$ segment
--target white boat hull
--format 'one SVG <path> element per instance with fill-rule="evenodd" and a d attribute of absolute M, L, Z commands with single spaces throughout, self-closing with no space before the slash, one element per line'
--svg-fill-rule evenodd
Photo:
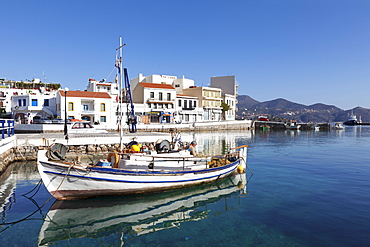
<path fill-rule="evenodd" d="M 239 165 L 245 166 L 244 161 L 239 159 L 229 164 L 220 167 L 210 168 L 203 166 L 200 170 L 198 165 L 195 170 L 189 167 L 176 170 L 136 169 L 115 168 L 105 167 L 84 166 L 66 162 L 61 162 L 49 161 L 46 157 L 46 150 L 39 150 L 38 165 L 39 172 L 44 183 L 49 192 L 58 200 L 66 200 L 95 197 L 147 193 L 163 191 L 212 182 L 228 176 L 234 173 Z"/>

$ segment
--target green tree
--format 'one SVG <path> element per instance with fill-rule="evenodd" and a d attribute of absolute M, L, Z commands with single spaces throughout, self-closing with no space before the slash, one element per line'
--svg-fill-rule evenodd
<path fill-rule="evenodd" d="M 226 103 L 224 102 L 221 102 L 222 113 L 222 117 L 224 121 L 226 118 L 226 112 L 232 108 Z"/>

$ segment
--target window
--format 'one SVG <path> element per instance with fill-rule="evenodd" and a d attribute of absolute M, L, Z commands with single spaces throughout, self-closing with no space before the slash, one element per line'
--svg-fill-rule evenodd
<path fill-rule="evenodd" d="M 192 102 L 193 101 L 189 100 L 189 108 L 193 107 L 192 106 Z"/>
<path fill-rule="evenodd" d="M 153 99 L 154 99 L 154 92 L 150 92 L 150 98 Z"/>
<path fill-rule="evenodd" d="M 196 105 L 196 101 L 193 101 L 193 106 L 195 109 Z"/>
<path fill-rule="evenodd" d="M 184 100 L 184 108 L 187 108 L 187 100 Z"/>
<path fill-rule="evenodd" d="M 22 106 L 22 100 L 20 98 L 18 101 L 18 105 L 19 107 Z"/>
<path fill-rule="evenodd" d="M 106 104 L 105 103 L 101 103 L 100 107 L 101 105 L 100 110 L 101 112 L 105 112 L 106 110 Z"/>
<path fill-rule="evenodd" d="M 32 106 L 38 106 L 38 100 L 36 99 L 32 99 Z"/>
<path fill-rule="evenodd" d="M 83 110 L 86 111 L 88 110 L 88 105 L 83 105 Z"/>
<path fill-rule="evenodd" d="M 74 111 L 74 103 L 73 102 L 69 102 L 68 105 L 68 111 Z"/>
<path fill-rule="evenodd" d="M 171 101 L 171 94 L 169 93 L 167 93 L 167 100 L 170 101 Z"/>
<path fill-rule="evenodd" d="M 24 106 L 28 105 L 26 103 L 26 99 L 23 99 L 23 106 Z"/>
<path fill-rule="evenodd" d="M 163 93 L 160 92 L 159 95 L 159 100 L 163 100 Z"/>
<path fill-rule="evenodd" d="M 44 106 L 49 106 L 49 99 L 44 99 Z"/>
<path fill-rule="evenodd" d="M 178 106 L 181 107 L 181 100 L 178 101 Z"/>
<path fill-rule="evenodd" d="M 159 103 L 158 106 L 158 108 L 161 108 L 159 109 L 163 108 L 163 103 Z"/>
<path fill-rule="evenodd" d="M 100 118 L 100 122 L 106 122 L 106 116 L 101 116 Z"/>

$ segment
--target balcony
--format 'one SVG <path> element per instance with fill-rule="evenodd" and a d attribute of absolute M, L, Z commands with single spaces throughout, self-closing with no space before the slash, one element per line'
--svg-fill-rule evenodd
<path fill-rule="evenodd" d="M 149 98 L 147 101 L 147 103 L 159 103 L 170 104 L 174 104 L 175 102 L 174 98 L 173 100 L 169 100 L 156 98 Z"/>
<path fill-rule="evenodd" d="M 197 108 L 193 107 L 182 107 L 182 110 L 194 110 Z"/>
<path fill-rule="evenodd" d="M 95 112 L 95 110 L 81 110 L 81 114 L 94 114 Z"/>

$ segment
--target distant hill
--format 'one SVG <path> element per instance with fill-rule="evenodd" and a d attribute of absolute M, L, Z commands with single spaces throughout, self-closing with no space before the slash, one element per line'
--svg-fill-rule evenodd
<path fill-rule="evenodd" d="M 259 104 L 260 102 L 251 98 L 250 96 L 245 95 L 241 95 L 237 97 L 238 101 L 238 107 L 243 109 L 248 108 L 246 109 L 253 107 L 255 105 Z"/>
<path fill-rule="evenodd" d="M 294 103 L 290 101 L 280 98 L 277 99 L 260 103 L 257 105 L 258 107 L 267 108 L 274 108 L 289 109 L 300 110 L 305 108 L 305 106 L 301 104 Z"/>
<path fill-rule="evenodd" d="M 370 109 L 359 107 L 345 111 L 333 105 L 327 105 L 320 103 L 307 106 L 305 105 L 296 103 L 280 98 L 270 101 L 260 102 L 246 95 L 240 95 L 237 97 L 238 101 L 238 106 L 237 118 L 253 118 L 262 115 L 266 115 L 270 118 L 281 119 L 288 119 L 295 120 L 299 122 L 315 122 L 319 123 L 328 122 L 343 122 L 347 120 L 352 111 L 354 114 L 364 122 L 370 122 Z"/>

